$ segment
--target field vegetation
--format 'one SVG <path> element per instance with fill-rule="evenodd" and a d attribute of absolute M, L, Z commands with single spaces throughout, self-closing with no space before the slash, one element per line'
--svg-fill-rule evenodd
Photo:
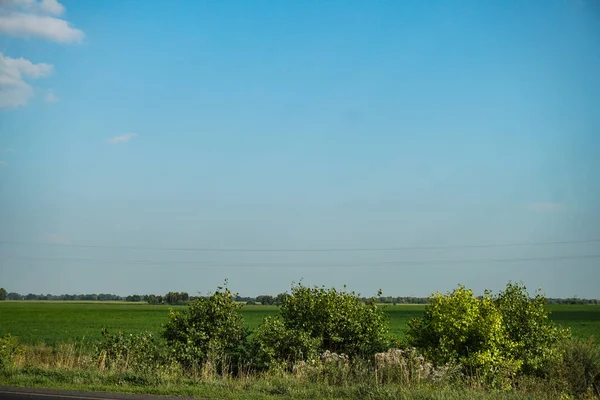
<path fill-rule="evenodd" d="M 460 287 L 450 293 L 431 295 L 428 305 L 379 305 L 377 296 L 366 302 L 350 291 L 295 285 L 279 306 L 242 305 L 228 289 L 220 288 L 211 295 L 194 299 L 186 306 L 135 304 L 11 301 L 0 302 L 0 384 L 94 389 L 227 398 L 359 398 L 455 399 L 462 398 L 592 399 L 600 397 L 600 348 L 591 336 L 599 332 L 600 310 L 594 305 L 548 305 L 540 292 L 531 297 L 522 285 L 508 284 L 503 292 L 476 297 L 468 288 Z"/>
<path fill-rule="evenodd" d="M 162 325 L 167 322 L 169 309 L 185 309 L 185 306 L 156 305 L 152 306 L 146 303 L 81 301 L 0 301 L 0 336 L 9 333 L 19 337 L 20 342 L 26 344 L 40 344 L 53 345 L 65 342 L 97 341 L 102 337 L 101 333 L 102 327 L 113 331 L 121 330 L 130 333 L 138 333 L 148 331 L 158 335 L 161 331 Z M 544 307 L 550 312 L 549 318 L 557 324 L 571 329 L 573 336 L 583 338 L 593 337 L 600 340 L 600 305 L 566 305 L 548 304 Z M 404 337 L 409 321 L 414 318 L 422 317 L 425 309 L 423 304 L 382 305 L 384 314 L 388 317 L 390 333 L 399 338 Z M 279 316 L 279 307 L 272 305 L 259 305 L 245 306 L 239 310 L 243 317 L 244 325 L 250 330 L 256 329 L 266 316 Z"/>

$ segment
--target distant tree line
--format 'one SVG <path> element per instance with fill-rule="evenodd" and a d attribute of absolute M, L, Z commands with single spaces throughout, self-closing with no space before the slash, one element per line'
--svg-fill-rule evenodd
<path fill-rule="evenodd" d="M 377 298 L 378 303 L 389 304 L 428 304 L 430 300 L 426 297 L 397 297 L 387 296 L 385 297 L 381 297 Z M 363 301 L 367 301 L 370 299 L 362 298 Z"/>
<path fill-rule="evenodd" d="M 164 295 L 141 295 L 135 294 L 124 297 L 113 294 L 99 293 L 101 294 L 64 294 L 60 295 L 44 294 L 31 294 L 24 295 L 13 292 L 7 292 L 5 288 L 0 288 L 0 301 L 5 300 L 51 300 L 74 301 L 112 301 L 145 302 L 149 304 L 156 305 L 164 304 L 169 305 L 184 305 L 197 298 L 202 296 L 190 296 L 185 292 L 169 292 Z M 285 293 L 281 293 L 275 296 L 269 295 L 261 295 L 254 297 L 246 297 L 237 295 L 234 300 L 239 303 L 244 303 L 248 305 L 281 305 L 289 294 Z M 377 302 L 383 304 L 429 304 L 429 298 L 425 297 L 398 297 L 386 296 L 376 298 Z M 568 298 L 546 298 L 548 304 L 569 304 L 573 305 L 578 304 L 583 305 L 587 304 L 596 305 L 600 304 L 600 300 L 596 299 Z M 360 300 L 364 302 L 370 301 L 370 298 L 362 297 Z"/>
<path fill-rule="evenodd" d="M 163 296 L 151 294 L 146 297 L 145 301 L 149 304 L 158 305 L 158 304 L 181 305 L 186 304 L 192 299 L 187 292 L 170 292 Z"/>
<path fill-rule="evenodd" d="M 552 304 L 583 304 L 581 305 L 588 304 L 596 305 L 600 304 L 600 300 L 596 299 L 591 299 L 569 298 L 547 298 L 547 303 Z"/>
<path fill-rule="evenodd" d="M 44 294 L 35 294 L 31 293 L 24 295 L 15 292 L 11 292 L 6 295 L 6 300 L 52 300 L 83 301 L 81 300 L 90 301 L 124 301 L 123 297 L 112 294 L 64 294 L 60 295 Z"/>

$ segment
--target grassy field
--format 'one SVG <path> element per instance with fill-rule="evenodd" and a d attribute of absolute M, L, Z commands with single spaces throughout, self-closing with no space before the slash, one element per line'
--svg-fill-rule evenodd
<path fill-rule="evenodd" d="M 120 330 L 131 333 L 145 331 L 160 332 L 162 324 L 166 322 L 170 306 L 152 306 L 142 303 L 92 302 L 6 301 L 0 303 L 0 336 L 9 333 L 18 336 L 21 342 L 30 344 L 45 343 L 50 345 L 62 342 L 72 342 L 94 340 L 100 338 L 101 329 L 105 327 L 112 331 Z M 551 318 L 558 323 L 571 328 L 575 336 L 582 337 L 594 336 L 600 340 L 600 306 L 582 305 L 550 305 L 548 309 L 552 312 Z M 407 322 L 412 318 L 422 316 L 424 305 L 391 305 L 386 307 L 385 311 L 389 317 L 391 332 L 399 337 L 403 335 L 407 327 Z M 252 329 L 259 325 L 265 316 L 278 314 L 278 308 L 274 306 L 257 306 L 243 306 L 242 311 L 247 327 Z"/>

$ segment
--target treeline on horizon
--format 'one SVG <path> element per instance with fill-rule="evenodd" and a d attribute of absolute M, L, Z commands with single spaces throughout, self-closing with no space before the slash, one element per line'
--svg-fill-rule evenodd
<path fill-rule="evenodd" d="M 169 292 L 164 295 L 157 295 L 153 294 L 145 295 L 140 295 L 136 294 L 127 296 L 121 296 L 113 294 L 102 293 L 98 294 L 64 294 L 60 295 L 44 294 L 35 294 L 31 293 L 24 295 L 14 292 L 7 292 L 4 288 L 0 288 L 0 300 L 33 300 L 64 301 L 122 301 L 135 303 L 144 302 L 153 305 L 167 304 L 170 305 L 185 305 L 197 298 L 206 296 L 191 296 L 186 292 Z M 237 295 L 234 301 L 244 303 L 247 305 L 281 305 L 287 293 L 281 293 L 275 296 L 267 295 L 261 295 L 254 297 L 246 297 Z M 387 304 L 428 304 L 430 298 L 426 297 L 398 296 L 400 297 L 386 296 L 381 296 L 376 298 L 378 303 Z M 600 304 L 600 299 L 570 298 L 546 298 L 548 304 L 558 304 L 581 305 L 589 304 L 596 305 Z M 362 297 L 361 300 L 365 302 L 372 298 Z"/>

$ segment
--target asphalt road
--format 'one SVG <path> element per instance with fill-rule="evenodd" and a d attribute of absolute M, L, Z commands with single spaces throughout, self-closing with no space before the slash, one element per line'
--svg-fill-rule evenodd
<path fill-rule="evenodd" d="M 50 389 L 39 389 L 15 387 L 0 387 L 0 400 L 176 400 L 181 400 L 185 398 L 180 398 L 161 396 L 143 395 L 135 394 L 137 395 L 98 392 L 86 392 Z"/>

